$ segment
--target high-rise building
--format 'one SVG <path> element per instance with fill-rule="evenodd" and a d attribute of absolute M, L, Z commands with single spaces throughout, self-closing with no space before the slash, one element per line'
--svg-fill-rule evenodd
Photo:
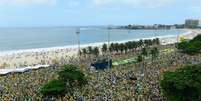
<path fill-rule="evenodd" d="M 185 22 L 185 27 L 190 28 L 196 28 L 201 27 L 201 20 L 197 19 L 187 19 Z"/>

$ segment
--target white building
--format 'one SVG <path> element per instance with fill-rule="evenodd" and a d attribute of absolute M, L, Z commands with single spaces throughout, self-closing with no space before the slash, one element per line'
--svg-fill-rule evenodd
<path fill-rule="evenodd" d="M 190 28 L 196 28 L 201 27 L 201 20 L 197 19 L 187 19 L 185 22 L 185 27 Z"/>

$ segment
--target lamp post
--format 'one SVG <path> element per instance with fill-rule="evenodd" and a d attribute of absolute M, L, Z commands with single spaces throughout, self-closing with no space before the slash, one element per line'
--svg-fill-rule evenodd
<path fill-rule="evenodd" d="M 108 46 L 107 44 L 108 48 L 107 46 L 108 56 L 108 69 L 110 66 L 110 48 L 109 50 L 110 46 L 110 34 L 111 26 L 108 26 Z"/>
<path fill-rule="evenodd" d="M 77 28 L 76 31 L 77 38 L 78 48 L 78 59 L 80 63 L 80 28 Z"/>

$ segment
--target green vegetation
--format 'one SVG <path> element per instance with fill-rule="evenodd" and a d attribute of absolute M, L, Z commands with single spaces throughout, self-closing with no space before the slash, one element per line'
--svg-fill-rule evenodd
<path fill-rule="evenodd" d="M 96 46 L 93 50 L 93 54 L 96 56 L 99 56 L 99 48 L 97 47 Z"/>
<path fill-rule="evenodd" d="M 107 49 L 107 44 L 103 44 L 102 51 L 104 53 L 106 53 Z"/>
<path fill-rule="evenodd" d="M 159 53 L 159 51 L 157 47 L 153 47 L 155 48 L 151 49 L 150 53 L 152 58 L 152 61 L 158 57 Z"/>
<path fill-rule="evenodd" d="M 86 48 L 83 48 L 81 53 L 85 54 L 83 55 L 87 54 L 87 52 Z"/>
<path fill-rule="evenodd" d="M 179 49 L 184 53 L 192 55 L 199 53 L 200 53 L 201 49 L 201 35 L 196 36 L 194 39 L 193 39 L 189 41 L 183 41 L 179 43 L 178 42 L 177 48 Z"/>
<path fill-rule="evenodd" d="M 123 60 L 121 60 L 113 62 L 113 65 L 117 66 L 118 65 L 134 64 L 138 62 L 140 63 L 141 62 L 146 59 L 149 59 L 151 57 L 153 63 L 153 59 L 154 61 L 159 55 L 159 51 L 157 47 L 154 47 L 148 50 L 147 48 L 143 48 L 141 54 L 140 54 L 136 57 L 131 58 Z"/>
<path fill-rule="evenodd" d="M 201 101 L 201 65 L 187 65 L 180 69 L 178 69 L 174 72 L 166 72 L 163 74 L 163 78 L 160 82 L 161 87 L 163 91 L 163 93 L 166 97 L 168 101 Z"/>
<path fill-rule="evenodd" d="M 125 43 L 111 43 L 109 46 L 110 53 L 111 52 L 118 53 L 122 53 L 133 52 L 135 50 L 140 48 L 141 49 L 145 47 L 147 47 L 155 45 L 159 45 L 160 43 L 159 39 L 157 38 L 155 39 L 150 39 L 135 41 L 129 41 Z M 105 54 L 107 52 L 108 46 L 107 44 L 103 44 L 102 48 L 99 51 L 98 47 L 92 47 L 90 46 L 85 49 L 82 49 L 81 51 L 82 55 L 91 54 L 97 56 L 101 55 L 99 53 Z M 144 55 L 146 55 L 145 53 Z"/>
<path fill-rule="evenodd" d="M 58 72 L 59 78 L 59 80 L 61 80 L 65 82 L 66 84 L 67 89 L 69 89 L 71 91 L 75 90 L 74 89 L 82 87 L 86 84 L 87 84 L 87 80 L 85 76 L 76 66 L 72 65 L 64 65 L 64 67 L 63 65 L 64 69 Z M 73 92 L 68 92 L 71 93 Z"/>
<path fill-rule="evenodd" d="M 148 56 L 148 52 L 146 47 L 144 48 L 142 48 L 142 52 L 141 53 L 144 57 Z"/>
<path fill-rule="evenodd" d="M 41 87 L 41 93 L 46 96 L 54 96 L 56 97 L 61 96 L 65 94 L 67 94 L 72 95 L 76 89 L 82 88 L 83 86 L 87 84 L 87 79 L 83 73 L 76 67 L 78 66 L 72 65 L 64 65 L 62 70 L 58 72 L 58 80 L 54 80 L 50 81 L 46 84 Z"/>
<path fill-rule="evenodd" d="M 93 49 L 92 48 L 90 45 L 89 47 L 87 47 L 88 52 L 87 50 L 88 55 L 89 54 L 92 54 Z"/>
<path fill-rule="evenodd" d="M 62 95 L 65 93 L 65 83 L 63 81 L 59 80 L 53 80 L 44 85 L 41 89 L 41 93 L 45 95 L 51 96 L 55 96 Z"/>
<path fill-rule="evenodd" d="M 142 55 L 138 55 L 137 60 L 137 62 L 142 62 L 143 60 L 143 59 Z"/>

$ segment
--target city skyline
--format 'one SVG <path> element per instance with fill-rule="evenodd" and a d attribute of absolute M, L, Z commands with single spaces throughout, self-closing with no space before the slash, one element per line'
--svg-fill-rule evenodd
<path fill-rule="evenodd" d="M 0 27 L 34 27 L 49 26 L 47 27 L 56 26 L 82 26 L 105 25 L 117 25 L 140 24 L 144 25 L 151 24 L 184 24 L 185 19 L 201 19 L 201 8 L 199 5 L 201 1 L 197 0 L 186 1 L 178 0 L 151 0 L 153 1 L 147 0 L 88 0 L 84 1 L 78 0 L 1 0 L 0 3 L 1 8 L 0 9 Z"/>

